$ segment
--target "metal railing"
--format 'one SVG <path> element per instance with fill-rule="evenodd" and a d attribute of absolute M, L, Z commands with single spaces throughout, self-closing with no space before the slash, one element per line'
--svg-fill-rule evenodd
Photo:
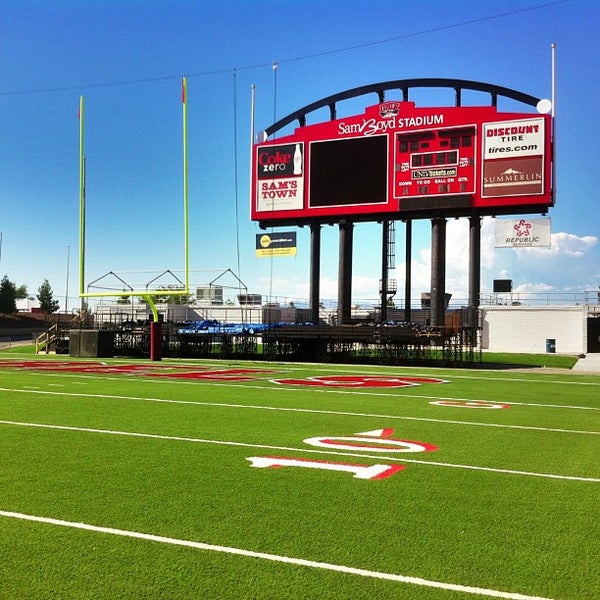
<path fill-rule="evenodd" d="M 54 324 L 46 331 L 41 334 L 35 338 L 35 353 L 38 354 L 44 352 L 48 354 L 50 351 L 52 344 L 55 343 L 58 336 L 58 324 Z"/>
<path fill-rule="evenodd" d="M 224 298 L 223 304 L 211 305 L 200 303 L 178 306 L 164 306 L 164 321 L 181 322 L 198 319 L 215 319 L 234 322 L 270 320 L 269 315 L 274 315 L 281 311 L 283 315 L 290 312 L 307 311 L 311 305 L 308 299 L 289 296 L 262 296 L 262 303 L 250 306 L 238 304 L 236 297 Z M 599 290 L 587 290 L 575 292 L 533 292 L 485 293 L 480 296 L 479 308 L 496 306 L 519 307 L 536 307 L 587 306 L 590 312 L 600 312 Z M 104 301 L 94 312 L 94 319 L 96 327 L 100 323 L 120 323 L 127 320 L 136 321 L 149 319 L 145 305 L 136 304 L 132 307 Z M 381 311 L 381 299 L 377 298 L 367 298 L 353 299 L 350 312 L 353 319 L 371 319 Z M 337 299 L 322 299 L 320 303 L 320 318 L 327 322 L 335 318 L 337 307 Z M 387 306 L 389 319 L 400 318 L 393 315 L 405 311 L 405 300 L 400 296 L 391 299 Z M 411 311 L 415 314 L 428 311 L 430 307 L 425 294 L 411 300 Z M 448 311 L 463 309 L 469 305 L 469 300 L 465 297 L 451 296 L 447 307 Z M 293 320 L 285 315 L 274 320 Z"/>

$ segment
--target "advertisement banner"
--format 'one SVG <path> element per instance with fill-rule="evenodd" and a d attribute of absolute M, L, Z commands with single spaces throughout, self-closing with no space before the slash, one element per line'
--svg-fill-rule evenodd
<path fill-rule="evenodd" d="M 273 232 L 269 234 L 256 234 L 256 257 L 262 257 L 285 256 L 295 256 L 297 252 L 296 232 Z"/>
<path fill-rule="evenodd" d="M 483 123 L 483 173 L 482 198 L 491 197 L 526 196 L 544 193 L 544 174 L 545 122 L 543 118 L 534 118 L 515 121 Z"/>
<path fill-rule="evenodd" d="M 495 224 L 495 248 L 512 247 L 549 247 L 551 244 L 551 218 L 537 218 L 535 219 L 524 219 L 508 220 L 496 219 Z"/>
<path fill-rule="evenodd" d="M 260 212 L 295 210 L 301 210 L 304 206 L 304 158 L 303 143 L 297 143 L 262 147 L 257 150 L 256 171 L 257 186 L 256 193 L 256 210 Z"/>
<path fill-rule="evenodd" d="M 396 197 L 401 198 L 421 197 L 428 195 L 443 196 L 473 194 L 476 186 L 475 164 L 476 126 L 470 126 L 424 130 L 408 133 L 397 133 L 395 141 L 395 172 L 394 189 Z"/>

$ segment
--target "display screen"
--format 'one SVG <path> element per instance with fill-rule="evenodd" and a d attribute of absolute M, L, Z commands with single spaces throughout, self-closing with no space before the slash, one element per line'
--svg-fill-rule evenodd
<path fill-rule="evenodd" d="M 396 134 L 394 169 L 395 174 L 394 187 L 396 197 L 403 199 L 462 195 L 475 193 L 475 161 L 476 129 L 474 125 L 469 127 L 439 129 Z M 406 209 L 411 202 L 401 201 L 401 206 Z"/>
<path fill-rule="evenodd" d="M 310 146 L 309 189 L 309 206 L 315 208 L 320 207 L 383 204 L 388 203 L 388 136 L 381 135 L 375 136 L 314 142 Z"/>

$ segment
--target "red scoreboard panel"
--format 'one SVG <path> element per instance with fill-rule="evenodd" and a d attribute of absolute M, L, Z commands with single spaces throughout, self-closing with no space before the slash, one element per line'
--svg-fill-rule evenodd
<path fill-rule="evenodd" d="M 323 219 L 356 215 L 393 218 L 391 213 L 398 213 L 398 219 L 416 212 L 442 215 L 447 212 L 476 209 L 483 214 L 519 212 L 523 208 L 544 210 L 553 203 L 551 184 L 551 116 L 523 113 L 502 113 L 491 107 L 416 108 L 413 102 L 386 102 L 366 109 L 364 114 L 297 128 L 293 135 L 254 145 L 252 166 L 253 190 L 251 218 L 259 221 Z"/>

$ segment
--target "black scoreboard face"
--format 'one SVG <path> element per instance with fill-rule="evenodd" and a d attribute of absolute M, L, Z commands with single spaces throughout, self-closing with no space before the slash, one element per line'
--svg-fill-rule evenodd
<path fill-rule="evenodd" d="M 308 207 L 326 207 L 388 203 L 388 136 L 367 137 L 314 142 L 310 144 L 310 158 L 308 196 Z"/>

